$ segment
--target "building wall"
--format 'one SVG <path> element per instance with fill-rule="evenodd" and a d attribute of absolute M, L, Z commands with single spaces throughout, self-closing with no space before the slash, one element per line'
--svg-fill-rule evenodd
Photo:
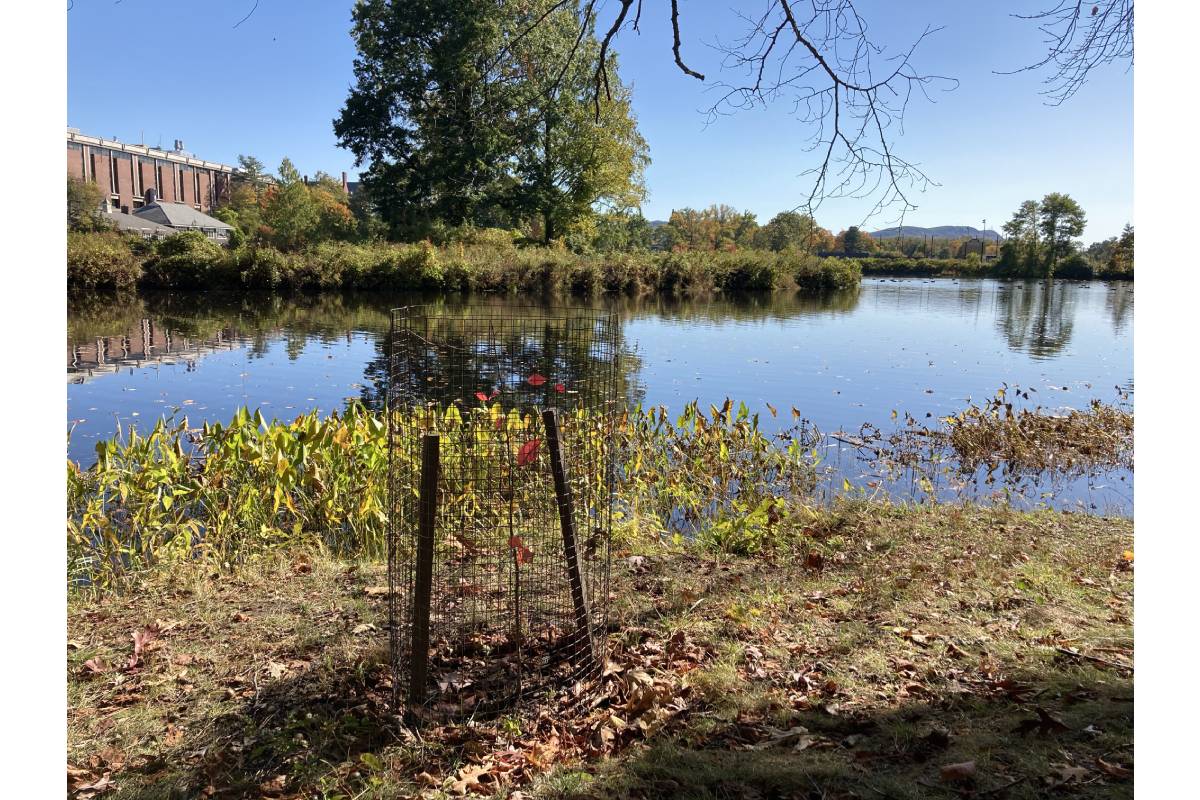
<path fill-rule="evenodd" d="M 142 146 L 99 140 L 67 133 L 67 173 L 69 177 L 96 183 L 116 208 L 130 212 L 140 206 L 147 189 L 154 188 L 163 201 L 187 203 L 206 213 L 211 213 L 216 205 L 228 198 L 233 168 L 172 152 L 160 151 Z"/>

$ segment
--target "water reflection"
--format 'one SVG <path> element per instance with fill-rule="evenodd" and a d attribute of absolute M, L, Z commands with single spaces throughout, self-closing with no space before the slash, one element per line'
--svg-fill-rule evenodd
<path fill-rule="evenodd" d="M 67 369 L 69 419 L 73 430 L 67 448 L 71 458 L 90 463 L 96 442 L 113 434 L 173 414 L 199 420 L 228 420 L 239 407 L 261 408 L 266 417 L 289 418 L 314 408 L 324 414 L 355 401 L 381 406 L 387 373 L 386 342 L 390 308 L 427 302 L 448 317 L 483 314 L 518 318 L 602 307 L 621 317 L 619 397 L 677 411 L 688 401 L 720 405 L 727 396 L 743 400 L 770 426 L 783 424 L 792 406 L 823 431 L 856 430 L 865 422 L 889 430 L 894 410 L 928 420 L 961 410 L 969 401 L 990 397 L 1001 384 L 1037 387 L 1033 402 L 1053 409 L 1085 406 L 1091 398 L 1112 402 L 1110 387 L 1132 381 L 1132 284 L 1011 282 L 971 279 L 869 279 L 858 290 L 823 294 L 772 293 L 729 298 L 620 297 L 585 303 L 556 303 L 504 296 L 421 297 L 367 293 L 288 297 L 238 294 L 158 294 L 137 298 L 76 303 L 69 307 Z M 587 359 L 573 357 L 567 372 L 575 382 L 587 381 Z M 453 396 L 474 394 L 474 381 L 442 381 Z M 541 352 L 561 351 L 560 344 L 545 338 Z M 777 420 L 765 413 L 767 402 L 782 412 Z"/>
<path fill-rule="evenodd" d="M 1127 325 L 1131 320 L 1133 309 L 1133 301 L 1134 295 L 1132 283 L 1115 283 L 1106 287 L 1105 305 L 1109 312 L 1114 332 L 1123 334 Z"/>
<path fill-rule="evenodd" d="M 1077 297 L 1081 283 L 1049 280 L 1042 282 L 1017 282 L 1001 285 L 996 294 L 996 324 L 1011 349 L 1028 353 L 1037 360 L 1048 359 L 1062 352 L 1069 345 L 1074 328 Z"/>

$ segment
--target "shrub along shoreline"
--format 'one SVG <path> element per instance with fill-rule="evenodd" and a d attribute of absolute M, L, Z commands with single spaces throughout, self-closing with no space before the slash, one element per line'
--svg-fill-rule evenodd
<path fill-rule="evenodd" d="M 240 288 L 290 291 L 337 290 L 407 290 L 489 292 L 531 291 L 589 294 L 693 294 L 798 288 L 820 290 L 853 288 L 859 284 L 863 272 L 856 260 L 751 250 L 719 252 L 575 254 L 564 249 L 493 244 L 455 244 L 439 247 L 427 242 L 410 244 L 326 242 L 288 253 L 267 245 L 247 245 L 225 250 L 197 232 L 183 232 L 153 243 L 110 232 L 68 233 L 67 273 L 69 291 L 126 290 L 137 288 L 196 289 Z"/>

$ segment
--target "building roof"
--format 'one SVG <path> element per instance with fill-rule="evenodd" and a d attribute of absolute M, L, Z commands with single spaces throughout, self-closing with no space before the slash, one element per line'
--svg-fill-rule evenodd
<path fill-rule="evenodd" d="M 175 232 L 170 228 L 159 224 L 153 220 L 118 211 L 107 211 L 102 213 L 102 218 L 113 224 L 121 231 L 131 231 L 158 236 L 165 236 Z"/>
<path fill-rule="evenodd" d="M 181 151 L 167 151 L 160 148 L 150 147 L 143 144 L 133 144 L 83 134 L 73 129 L 68 129 L 66 135 L 67 143 L 85 144 L 138 155 L 232 174 L 234 170 L 233 166 L 197 158 Z"/>
<path fill-rule="evenodd" d="M 232 226 L 220 220 L 196 210 L 192 206 L 185 204 L 161 201 L 156 201 L 134 211 L 134 216 L 174 228 L 201 228 L 225 230 L 231 230 Z"/>

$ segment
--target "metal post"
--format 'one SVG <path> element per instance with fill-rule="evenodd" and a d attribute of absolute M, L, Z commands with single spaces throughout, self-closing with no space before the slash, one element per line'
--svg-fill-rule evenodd
<path fill-rule="evenodd" d="M 567 481 L 556 409 L 546 409 L 541 413 L 545 427 L 563 539 L 564 551 L 576 621 L 581 635 L 587 644 L 590 656 L 592 647 L 590 627 L 590 618 L 583 586 L 574 517 L 573 500 L 570 487 Z"/>
<path fill-rule="evenodd" d="M 426 433 L 422 438 L 415 581 L 414 587 L 409 697 L 409 707 L 424 703 L 428 684 L 429 634 L 435 525 L 437 508 L 437 494 L 439 471 L 439 435 Z"/>

